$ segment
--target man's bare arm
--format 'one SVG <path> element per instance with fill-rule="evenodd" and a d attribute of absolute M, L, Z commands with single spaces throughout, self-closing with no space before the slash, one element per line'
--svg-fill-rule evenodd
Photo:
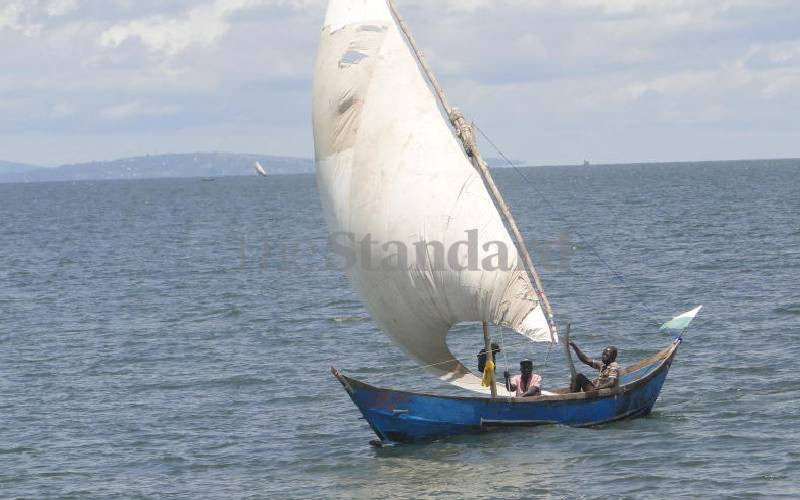
<path fill-rule="evenodd" d="M 576 354 L 580 361 L 589 366 L 593 368 L 597 368 L 596 363 L 593 359 L 587 357 L 579 348 L 574 342 L 570 341 L 570 346 L 574 349 Z"/>
<path fill-rule="evenodd" d="M 516 391 L 516 385 L 510 382 L 510 374 L 508 371 L 504 371 L 503 376 L 504 374 L 505 384 L 506 388 L 508 392 L 511 392 Z"/>
<path fill-rule="evenodd" d="M 533 386 L 535 387 L 532 387 L 522 395 L 525 397 L 537 396 L 541 394 L 541 388 L 537 386 Z"/>

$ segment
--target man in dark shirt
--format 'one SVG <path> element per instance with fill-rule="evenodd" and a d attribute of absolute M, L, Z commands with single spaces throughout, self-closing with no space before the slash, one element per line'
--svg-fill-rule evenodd
<path fill-rule="evenodd" d="M 598 370 L 599 374 L 598 378 L 593 381 L 589 380 L 586 376 L 581 373 L 576 374 L 575 384 L 572 390 L 576 392 L 582 391 L 586 392 L 613 388 L 619 386 L 619 379 L 620 369 L 616 360 L 618 351 L 616 347 L 610 346 L 604 349 L 600 360 L 588 358 L 578 347 L 574 342 L 570 342 L 570 346 L 574 349 L 580 361 L 589 366 Z"/>
<path fill-rule="evenodd" d="M 487 358 L 486 353 L 486 349 L 482 348 L 477 355 L 478 359 L 478 369 L 479 373 L 483 373 L 485 365 Z M 493 363 L 497 366 L 496 359 L 496 355 L 500 352 L 500 348 L 498 344 L 493 342 L 491 343 L 492 359 Z"/>

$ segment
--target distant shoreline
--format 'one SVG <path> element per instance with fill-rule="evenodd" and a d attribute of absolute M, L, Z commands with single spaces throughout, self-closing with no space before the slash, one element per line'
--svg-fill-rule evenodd
<path fill-rule="evenodd" d="M 229 153 L 187 153 L 178 154 L 143 156 L 108 161 L 65 165 L 58 167 L 38 167 L 0 161 L 0 184 L 22 184 L 52 182 L 114 181 L 131 180 L 194 179 L 257 176 L 254 167 L 256 160 L 267 167 L 268 176 L 314 175 L 314 163 L 313 159 Z M 709 165 L 752 163 L 763 164 L 790 164 L 795 161 L 800 168 L 800 158 L 775 158 L 771 159 L 749 159 L 657 162 L 542 165 L 523 164 L 519 162 L 509 165 L 501 160 L 490 159 L 490 165 L 494 170 L 517 168 L 575 168 L 594 169 L 608 167 L 667 167 L 692 164 L 700 166 Z M 5 165 L 10 170 L 4 171 Z"/>
<path fill-rule="evenodd" d="M 262 155 L 213 152 L 140 156 L 107 161 L 63 165 L 58 167 L 38 167 L 0 161 L 0 183 L 20 183 L 70 181 L 126 180 L 173 178 L 210 178 L 255 175 L 255 163 L 262 163 L 270 175 L 302 174 L 313 172 L 314 164 L 310 159 Z"/>
<path fill-rule="evenodd" d="M 576 167 L 587 168 L 613 166 L 665 166 L 694 164 L 699 165 L 747 163 L 786 162 L 797 162 L 800 167 L 800 157 L 795 158 L 761 158 L 714 160 L 692 160 L 670 161 L 651 161 L 637 162 L 615 163 L 564 164 L 556 165 L 545 164 L 537 165 L 525 164 L 512 166 L 518 168 L 531 168 L 548 167 L 552 168 L 559 167 Z M 496 166 L 492 165 L 493 168 L 513 168 L 508 164 Z"/>

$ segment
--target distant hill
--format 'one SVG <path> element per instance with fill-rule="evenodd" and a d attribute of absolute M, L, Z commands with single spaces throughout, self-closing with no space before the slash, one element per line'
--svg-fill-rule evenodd
<path fill-rule="evenodd" d="M 7 174 L 27 172 L 44 168 L 38 166 L 20 163 L 16 163 L 4 161 L 0 161 L 0 175 Z"/>
<path fill-rule="evenodd" d="M 32 182 L 162 178 L 201 177 L 213 177 L 255 175 L 254 165 L 256 161 L 260 162 L 270 175 L 310 173 L 314 171 L 314 162 L 309 159 L 216 152 L 212 153 L 198 153 L 143 156 L 109 161 L 65 165 L 53 168 L 45 168 L 0 162 L 0 182 Z M 8 171 L 2 166 L 10 165 Z"/>

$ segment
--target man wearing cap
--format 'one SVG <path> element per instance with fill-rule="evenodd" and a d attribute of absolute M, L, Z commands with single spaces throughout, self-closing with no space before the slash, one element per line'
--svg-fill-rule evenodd
<path fill-rule="evenodd" d="M 511 378 L 508 371 L 504 371 L 504 376 L 507 390 L 515 394 L 516 397 L 526 397 L 537 396 L 541 394 L 541 388 L 542 376 L 533 373 L 533 365 L 532 361 L 525 359 L 520 362 L 520 368 L 521 374 Z"/>
<path fill-rule="evenodd" d="M 616 360 L 618 352 L 616 347 L 610 345 L 604 349 L 600 360 L 588 358 L 578 347 L 574 342 L 570 342 L 570 346 L 574 349 L 580 361 L 589 366 L 598 370 L 599 374 L 598 378 L 593 381 L 589 380 L 584 374 L 578 373 L 575 380 L 575 386 L 571 389 L 575 392 L 583 391 L 586 392 L 617 387 L 619 384 L 619 375 L 620 369 Z"/>

